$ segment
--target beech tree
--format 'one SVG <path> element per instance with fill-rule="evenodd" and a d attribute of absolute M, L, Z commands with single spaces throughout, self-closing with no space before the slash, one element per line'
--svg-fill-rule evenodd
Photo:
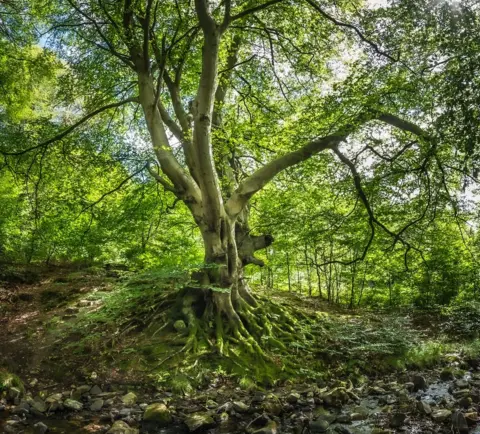
<path fill-rule="evenodd" d="M 264 265 L 254 254 L 274 242 L 273 234 L 254 234 L 249 225 L 250 206 L 256 195 L 281 173 L 308 160 L 321 162 L 321 155 L 331 154 L 350 171 L 358 199 L 365 209 L 368 228 L 361 253 L 353 261 L 363 260 L 377 231 L 385 234 L 407 254 L 421 249 L 409 242 L 408 230 L 426 215 L 421 209 L 415 219 L 392 226 L 378 219 L 363 186 L 361 154 L 385 163 L 382 170 L 403 173 L 404 178 L 417 183 L 425 207 L 431 206 L 432 189 L 431 173 L 444 174 L 442 182 L 447 188 L 450 181 L 439 157 L 452 158 L 452 143 L 443 148 L 439 130 L 445 119 L 431 111 L 432 104 L 442 113 L 442 105 L 435 92 L 439 78 L 446 70 L 431 65 L 448 54 L 448 47 L 426 41 L 420 50 L 415 48 L 415 22 L 425 36 L 429 31 L 428 22 L 416 21 L 422 9 L 404 1 L 378 9 L 368 2 L 267 1 L 149 0 L 56 0 L 35 9 L 45 42 L 66 64 L 71 74 L 71 87 L 87 113 L 58 134 L 34 145 L 2 151 L 5 156 L 16 156 L 53 145 L 85 127 L 98 116 L 123 110 L 125 121 L 123 129 L 112 134 L 127 136 L 130 147 L 149 142 L 154 158 L 146 157 L 143 164 L 153 178 L 188 208 L 203 238 L 206 265 L 193 276 L 192 284 L 179 293 L 172 319 L 182 318 L 188 324 L 189 336 L 183 351 L 195 350 L 200 341 L 217 349 L 220 354 L 235 357 L 232 345 L 263 359 L 269 358 L 261 344 L 266 337 L 271 345 L 284 349 L 295 330 L 295 320 L 289 312 L 250 291 L 243 271 L 248 264 Z M 429 20 L 440 19 L 450 7 L 447 3 L 429 9 Z M 396 27 L 391 27 L 398 13 L 409 12 Z M 407 169 L 400 162 L 405 156 L 410 158 Z M 450 36 L 448 25 L 439 29 Z"/>

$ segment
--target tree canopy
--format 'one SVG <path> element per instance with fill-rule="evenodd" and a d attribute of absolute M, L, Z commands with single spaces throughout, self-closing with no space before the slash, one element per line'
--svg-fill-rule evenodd
<path fill-rule="evenodd" d="M 478 140 L 479 12 L 475 1 L 359 1 L 275 0 L 263 1 L 57 0 L 1 3 L 0 8 L 1 155 L 0 190 L 0 253 L 10 260 L 58 262 L 126 261 L 138 267 L 165 265 L 193 270 L 191 285 L 179 294 L 183 304 L 180 314 L 191 331 L 184 350 L 190 351 L 213 334 L 218 352 L 234 357 L 230 345 L 241 345 L 247 353 L 266 358 L 259 342 L 266 333 L 282 348 L 289 332 L 275 327 L 265 301 L 252 295 L 247 281 L 313 294 L 354 307 L 361 304 L 446 303 L 458 297 L 478 297 L 476 185 L 479 159 Z M 274 313 L 291 326 L 291 317 L 283 311 Z"/>

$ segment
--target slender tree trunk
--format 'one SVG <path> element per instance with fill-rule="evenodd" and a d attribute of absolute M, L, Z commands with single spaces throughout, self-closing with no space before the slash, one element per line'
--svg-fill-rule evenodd
<path fill-rule="evenodd" d="M 308 290 L 308 294 L 311 298 L 312 294 L 312 285 L 310 273 L 309 259 L 308 256 L 307 245 L 305 244 L 304 251 L 304 255 L 306 268 L 307 278 Z"/>
<path fill-rule="evenodd" d="M 289 254 L 287 250 L 286 257 L 287 272 L 288 278 L 288 289 L 290 293 L 292 289 L 291 282 L 291 278 L 290 263 Z"/>

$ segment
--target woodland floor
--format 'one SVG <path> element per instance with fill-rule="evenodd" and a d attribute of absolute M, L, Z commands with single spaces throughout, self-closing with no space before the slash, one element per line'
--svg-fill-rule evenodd
<path fill-rule="evenodd" d="M 393 314 L 385 311 L 352 311 L 331 305 L 321 300 L 287 293 L 268 293 L 278 304 L 291 305 L 316 320 L 313 326 L 298 322 L 299 332 L 315 334 L 317 341 L 314 347 L 300 340 L 290 346 L 288 353 L 274 356 L 298 362 L 298 376 L 274 379 L 268 384 L 258 384 L 248 370 L 236 371 L 206 351 L 190 356 L 179 353 L 185 338 L 181 329 L 163 328 L 165 310 L 164 295 L 177 289 L 181 281 L 156 273 L 133 275 L 122 271 L 54 269 L 49 271 L 38 270 L 34 273 L 14 272 L 0 287 L 0 431 L 18 433 L 42 433 L 44 423 L 52 433 L 108 432 L 112 433 L 185 433 L 189 432 L 274 434 L 279 433 L 414 433 L 480 432 L 477 424 L 480 401 L 480 343 L 442 333 L 444 320 L 433 313 L 404 311 Z M 154 423 L 147 420 L 148 405 L 157 402 L 166 404 Z M 25 390 L 16 395 L 17 377 L 25 384 Z M 69 409 L 69 399 L 79 404 L 79 410 Z"/>

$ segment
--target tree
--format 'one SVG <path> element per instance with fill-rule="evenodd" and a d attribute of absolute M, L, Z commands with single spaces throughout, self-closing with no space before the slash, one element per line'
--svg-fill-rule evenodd
<path fill-rule="evenodd" d="M 152 178 L 187 206 L 203 238 L 206 265 L 196 276 L 198 283 L 180 293 L 179 314 L 188 324 L 190 335 L 184 350 L 196 349 L 199 340 L 214 345 L 219 353 L 234 357 L 231 345 L 239 345 L 246 353 L 266 359 L 260 340 L 266 336 L 273 345 L 284 349 L 296 323 L 286 311 L 250 293 L 243 269 L 249 264 L 264 265 L 254 254 L 274 242 L 271 234 L 254 235 L 249 224 L 250 206 L 256 195 L 282 172 L 329 151 L 351 174 L 358 199 L 364 207 L 369 233 L 360 255 L 351 261 L 363 259 L 378 229 L 409 252 L 420 250 L 408 241 L 408 230 L 426 216 L 422 212 L 393 229 L 377 217 L 364 186 L 358 156 L 368 151 L 384 171 L 396 170 L 399 179 L 404 157 L 417 166 L 402 171 L 408 182 L 431 186 L 428 174 L 436 170 L 432 163 L 441 149 L 430 112 L 434 79 L 417 79 L 410 69 L 422 66 L 415 51 L 400 59 L 395 52 L 414 43 L 404 32 L 391 31 L 382 24 L 386 15 L 390 19 L 409 2 L 376 11 L 363 4 L 340 3 L 334 9 L 312 0 L 294 3 L 280 0 L 236 2 L 178 2 L 126 0 L 121 2 L 58 0 L 37 15 L 52 38 L 52 48 L 70 66 L 77 96 L 89 112 L 52 138 L 29 147 L 2 151 L 5 156 L 19 155 L 54 144 L 79 129 L 95 116 L 133 106 L 135 111 L 123 111 L 131 124 L 130 142 L 149 141 L 156 159 L 147 166 Z M 423 55 L 442 54 L 438 46 L 425 44 Z M 384 35 L 385 49 L 366 34 Z M 416 16 L 398 25 L 403 30 L 408 30 Z M 348 69 L 345 80 L 335 62 L 343 64 Z M 430 198 L 430 187 L 415 195 Z M 350 50 L 353 60 L 345 59 L 342 50 Z M 358 151 L 360 141 L 369 141 L 366 147 Z M 450 158 L 451 146 L 441 151 Z"/>

